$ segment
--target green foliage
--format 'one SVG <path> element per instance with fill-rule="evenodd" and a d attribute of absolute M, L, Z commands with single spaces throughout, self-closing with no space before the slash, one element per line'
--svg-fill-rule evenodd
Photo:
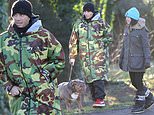
<path fill-rule="evenodd" d="M 0 106 L 1 104 L 0 109 L 0 114 L 5 115 L 10 115 L 10 113 L 7 99 L 7 94 L 6 96 L 4 89 L 3 91 L 1 84 L 0 87 L 0 93 L 1 91 L 0 96 Z"/>
<path fill-rule="evenodd" d="M 5 30 L 8 24 L 8 13 L 7 15 L 8 4 L 6 0 L 1 0 L 0 3 L 0 33 L 4 31 L 4 28 Z"/>
<path fill-rule="evenodd" d="M 6 28 L 8 24 L 8 13 L 7 15 L 8 4 L 6 0 L 1 0 L 0 3 L 0 33 L 4 31 Z M 10 114 L 8 104 L 7 98 L 3 89 L 2 88 L 1 83 L 0 86 L 0 93 L 1 91 L 0 96 L 0 114 L 7 115 L 9 115 Z"/>

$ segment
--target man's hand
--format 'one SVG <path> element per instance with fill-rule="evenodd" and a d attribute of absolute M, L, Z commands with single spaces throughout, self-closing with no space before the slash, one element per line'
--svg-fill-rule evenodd
<path fill-rule="evenodd" d="M 20 95 L 20 88 L 17 86 L 13 86 L 11 90 L 10 89 L 10 93 L 12 96 L 16 96 Z"/>
<path fill-rule="evenodd" d="M 76 59 L 70 59 L 70 63 L 73 67 L 74 66 L 75 60 Z"/>

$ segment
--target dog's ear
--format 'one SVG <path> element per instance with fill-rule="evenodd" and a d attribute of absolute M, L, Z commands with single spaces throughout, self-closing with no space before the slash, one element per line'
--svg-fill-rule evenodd
<path fill-rule="evenodd" d="M 70 88 L 72 88 L 72 81 L 73 80 L 69 81 L 68 86 Z"/>

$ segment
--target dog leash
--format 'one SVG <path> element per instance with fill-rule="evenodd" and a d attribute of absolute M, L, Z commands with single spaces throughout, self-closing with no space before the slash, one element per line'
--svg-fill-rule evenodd
<path fill-rule="evenodd" d="M 71 65 L 69 77 L 69 81 L 71 81 L 72 72 L 73 68 L 73 65 Z"/>

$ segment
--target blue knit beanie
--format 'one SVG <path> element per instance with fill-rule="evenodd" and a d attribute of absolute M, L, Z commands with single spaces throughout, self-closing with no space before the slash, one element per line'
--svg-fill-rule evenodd
<path fill-rule="evenodd" d="M 131 8 L 125 13 L 125 17 L 127 17 L 131 18 L 135 20 L 139 20 L 140 16 L 140 14 L 137 8 L 133 7 Z"/>

